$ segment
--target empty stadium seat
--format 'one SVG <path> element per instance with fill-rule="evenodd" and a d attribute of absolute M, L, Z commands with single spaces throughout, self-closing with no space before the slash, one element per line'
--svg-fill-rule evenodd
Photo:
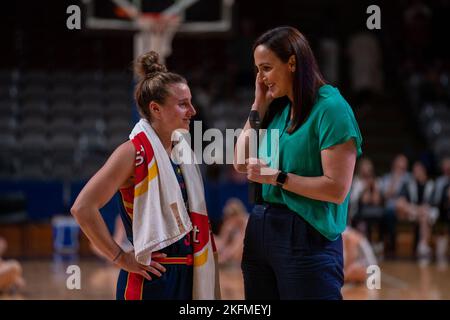
<path fill-rule="evenodd" d="M 54 149 L 50 150 L 48 155 L 47 160 L 50 165 L 50 169 L 48 173 L 52 178 L 61 179 L 65 179 L 72 178 L 74 171 L 76 155 L 76 147 L 71 149 Z"/>
<path fill-rule="evenodd" d="M 114 86 L 116 85 L 121 86 L 130 87 L 132 82 L 132 79 L 129 73 L 127 73 L 120 71 L 111 71 L 113 72 L 108 72 L 104 73 L 103 80 L 104 84 L 107 86 Z"/>
<path fill-rule="evenodd" d="M 106 100 L 111 102 L 118 101 L 122 102 L 125 101 L 132 101 L 132 92 L 128 87 L 121 85 L 113 85 L 115 86 L 110 86 L 105 88 L 105 98 Z"/>
<path fill-rule="evenodd" d="M 22 166 L 20 170 L 20 174 L 22 178 L 33 179 L 37 179 L 44 180 L 48 178 L 45 168 L 40 164 L 38 163 L 33 163 Z"/>
<path fill-rule="evenodd" d="M 19 154 L 17 169 L 17 175 L 22 178 L 37 179 L 46 179 L 46 168 L 48 168 L 48 164 L 46 164 L 45 157 L 45 138 L 43 141 L 41 137 L 31 136 L 23 139 L 21 143 L 21 150 Z"/>
<path fill-rule="evenodd" d="M 76 108 L 78 116 L 81 118 L 87 117 L 92 118 L 102 118 L 104 113 L 105 105 L 101 103 L 98 101 L 84 101 L 80 103 L 80 105 Z"/>
<path fill-rule="evenodd" d="M 26 86 L 20 90 L 19 89 L 19 93 L 20 99 L 24 100 L 28 100 L 39 99 L 43 100 L 47 99 L 48 94 L 46 86 L 41 84 L 32 84 Z"/>
<path fill-rule="evenodd" d="M 41 155 L 37 153 L 42 153 L 46 150 L 48 142 L 46 136 L 44 132 L 40 133 L 31 133 L 26 130 L 24 134 L 19 141 L 19 145 L 21 150 L 20 152 L 24 155 L 33 154 L 40 157 Z"/>
<path fill-rule="evenodd" d="M 11 98 L 6 98 L 4 99 L 0 99 L 0 116 L 4 114 L 9 114 L 13 112 L 16 104 L 17 104 L 17 101 Z"/>
<path fill-rule="evenodd" d="M 114 133 L 110 135 L 109 136 L 107 142 L 107 148 L 110 152 L 111 151 L 115 149 L 120 145 L 128 140 L 128 134 L 120 133 Z"/>
<path fill-rule="evenodd" d="M 75 178 L 75 175 L 72 163 L 60 163 L 56 162 L 58 163 L 53 163 L 51 169 L 48 174 L 48 177 L 55 179 L 71 180 Z"/>
<path fill-rule="evenodd" d="M 6 152 L 10 153 L 14 152 L 17 148 L 17 144 L 18 142 L 16 136 L 13 132 L 1 131 L 0 136 L 0 151 L 1 153 Z"/>
<path fill-rule="evenodd" d="M 72 71 L 66 70 L 58 70 L 53 73 L 49 74 L 49 83 L 54 86 L 61 85 L 68 85 L 72 87 L 76 86 L 76 82 L 74 78 L 74 74 Z"/>
<path fill-rule="evenodd" d="M 40 116 L 41 117 L 46 117 L 47 115 L 48 109 L 48 105 L 46 101 L 44 100 L 39 99 L 35 99 L 33 100 L 29 100 L 20 105 L 19 104 L 19 109 L 20 115 L 24 118 Z"/>
<path fill-rule="evenodd" d="M 70 85 L 66 84 L 56 84 L 53 88 L 49 93 L 50 98 L 52 101 L 63 100 L 69 100 L 73 98 L 74 96 L 74 87 Z"/>
<path fill-rule="evenodd" d="M 120 117 L 124 118 L 131 119 L 131 116 L 133 108 L 132 103 L 129 101 L 114 101 L 106 105 L 104 111 L 105 117 L 110 118 L 108 119 L 115 118 L 120 118 Z"/>
<path fill-rule="evenodd" d="M 57 100 L 52 103 L 50 107 L 49 114 L 53 117 L 57 117 L 64 116 L 74 118 L 77 114 L 76 106 L 75 106 L 74 102 L 73 102 L 69 100 Z"/>
<path fill-rule="evenodd" d="M 26 84 L 29 85 L 47 85 L 49 80 L 49 76 L 46 71 L 42 70 L 32 70 L 34 71 L 23 72 L 20 77 L 20 83 Z"/>
<path fill-rule="evenodd" d="M 92 86 L 84 86 L 79 89 L 79 90 L 76 95 L 76 99 L 81 102 L 99 101 L 103 101 L 103 96 L 104 92 L 103 91 L 100 87 Z"/>
<path fill-rule="evenodd" d="M 22 169 L 26 167 L 23 176 L 38 178 L 52 177 L 57 178 L 67 178 L 75 172 L 90 172 L 99 166 L 98 161 L 83 171 L 80 165 L 89 160 L 83 160 L 87 154 L 94 153 L 103 158 L 107 157 L 112 145 L 116 146 L 127 140 L 130 131 L 133 103 L 132 91 L 133 81 L 131 72 L 115 71 L 102 73 L 98 70 L 75 72 L 71 70 L 59 70 L 52 72 L 41 70 L 22 71 L 0 70 L 0 154 L 3 160 L 16 156 L 14 171 L 10 165 L 3 167 L 0 171 L 7 175 L 8 170 L 20 178 Z"/>
<path fill-rule="evenodd" d="M 132 128 L 130 120 L 122 117 L 118 117 L 116 118 L 112 118 L 108 121 L 107 126 L 107 130 L 108 134 L 114 134 L 118 133 L 121 134 L 126 134 L 130 132 Z"/>
<path fill-rule="evenodd" d="M 45 134 L 47 130 L 47 122 L 45 118 L 43 117 L 35 116 L 31 116 L 26 118 L 20 123 L 18 130 L 23 134 L 31 135 L 34 134 Z"/>
<path fill-rule="evenodd" d="M 10 134 L 14 136 L 17 126 L 17 122 L 15 117 L 11 115 L 7 116 L 4 116 L 0 117 L 0 133 L 3 134 Z M 1 145 L 1 141 L 0 143 Z"/>
<path fill-rule="evenodd" d="M 49 147 L 52 152 L 54 152 L 58 150 L 67 150 L 72 151 L 76 148 L 77 141 L 73 134 L 71 133 L 52 133 L 54 134 L 50 137 L 48 141 Z"/>
<path fill-rule="evenodd" d="M 57 134 L 72 134 L 77 135 L 78 133 L 77 126 L 75 126 L 74 118 L 66 116 L 62 115 L 63 116 L 60 115 L 58 116 L 53 117 L 52 121 L 48 124 L 48 133 L 50 133 L 54 135 Z"/>
<path fill-rule="evenodd" d="M 11 178 L 17 174 L 18 162 L 17 158 L 15 156 L 14 152 L 5 152 L 5 150 L 4 149 L 0 149 L 0 178 L 5 179 Z"/>
<path fill-rule="evenodd" d="M 91 117 L 86 117 L 82 118 L 79 124 L 80 135 L 91 132 L 98 134 L 102 134 L 106 129 L 105 128 L 105 122 L 100 118 L 93 116 L 89 116 Z"/>
<path fill-rule="evenodd" d="M 91 86 L 101 86 L 102 76 L 100 71 L 87 71 L 85 72 L 81 72 L 74 74 L 74 81 L 77 85 L 81 87 L 84 86 L 88 87 Z"/>
<path fill-rule="evenodd" d="M 82 178 L 88 178 L 92 177 L 95 173 L 97 171 L 100 169 L 107 159 L 106 155 L 95 154 L 91 154 L 87 156 L 89 157 L 84 158 L 81 166 L 79 169 L 79 173 Z"/>

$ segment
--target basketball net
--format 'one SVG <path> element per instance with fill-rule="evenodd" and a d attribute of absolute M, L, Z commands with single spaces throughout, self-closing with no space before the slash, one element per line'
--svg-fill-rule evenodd
<path fill-rule="evenodd" d="M 146 14 L 142 13 L 135 20 L 141 31 L 135 34 L 134 39 L 134 53 L 135 59 L 140 55 L 149 51 L 154 51 L 158 53 L 160 57 L 160 62 L 164 64 L 166 58 L 172 53 L 172 46 L 171 46 L 173 38 L 181 22 L 181 17 L 177 15 L 164 15 L 152 13 L 153 14 Z"/>

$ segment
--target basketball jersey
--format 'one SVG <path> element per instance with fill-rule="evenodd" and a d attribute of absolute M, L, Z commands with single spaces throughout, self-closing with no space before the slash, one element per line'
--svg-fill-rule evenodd
<path fill-rule="evenodd" d="M 163 276 L 159 277 L 149 272 L 152 280 L 145 279 L 140 275 L 121 270 L 119 276 L 117 287 L 116 296 L 117 300 L 140 300 L 145 299 L 154 300 L 158 299 L 167 300 L 177 299 L 186 300 L 192 299 L 192 286 L 193 272 L 192 261 L 193 249 L 191 243 L 191 231 L 182 238 L 176 242 L 158 251 L 167 254 L 167 258 L 161 263 L 166 268 L 166 272 L 161 272 Z M 133 217 L 134 186 L 120 189 L 120 213 L 128 240 L 133 244 L 133 231 L 132 227 Z M 187 211 L 189 212 L 188 199 L 187 191 L 180 166 L 171 161 L 178 182 L 180 187 Z"/>

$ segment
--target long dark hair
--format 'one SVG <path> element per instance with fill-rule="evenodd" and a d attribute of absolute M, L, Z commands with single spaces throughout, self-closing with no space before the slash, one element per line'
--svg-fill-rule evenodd
<path fill-rule="evenodd" d="M 282 26 L 270 30 L 261 35 L 255 42 L 253 46 L 253 53 L 257 46 L 262 45 L 271 50 L 282 62 L 287 63 L 292 55 L 295 55 L 296 63 L 293 82 L 293 99 L 292 103 L 293 113 L 293 119 L 287 131 L 290 133 L 294 132 L 308 117 L 314 104 L 319 87 L 326 83 L 318 67 L 316 60 L 309 44 L 305 36 L 296 29 L 288 26 Z M 262 128 L 266 127 L 273 117 L 281 108 L 287 104 L 288 99 L 285 97 L 273 101 L 262 122 Z"/>

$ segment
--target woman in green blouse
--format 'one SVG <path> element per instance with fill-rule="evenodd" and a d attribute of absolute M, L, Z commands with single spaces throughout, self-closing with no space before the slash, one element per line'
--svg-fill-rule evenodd
<path fill-rule="evenodd" d="M 248 158 L 248 143 L 244 133 L 239 137 L 235 152 L 235 169 L 247 173 L 247 178 L 251 181 L 262 184 L 262 203 L 255 206 L 249 220 L 245 236 L 242 266 L 246 299 L 342 299 L 340 291 L 343 284 L 343 258 L 341 234 L 346 227 L 349 192 L 356 160 L 361 153 L 362 138 L 352 110 L 337 88 L 327 84 L 319 71 L 315 58 L 306 38 L 297 29 L 290 27 L 279 27 L 268 31 L 258 38 L 254 45 L 254 59 L 257 70 L 255 96 L 252 110 L 257 110 L 267 131 L 261 139 L 258 159 Z M 278 133 L 279 142 L 275 149 L 271 143 L 271 135 Z M 242 133 L 251 127 L 248 120 Z M 237 159 L 247 158 L 246 163 L 238 163 Z M 267 168 L 262 174 L 261 168 Z"/>

